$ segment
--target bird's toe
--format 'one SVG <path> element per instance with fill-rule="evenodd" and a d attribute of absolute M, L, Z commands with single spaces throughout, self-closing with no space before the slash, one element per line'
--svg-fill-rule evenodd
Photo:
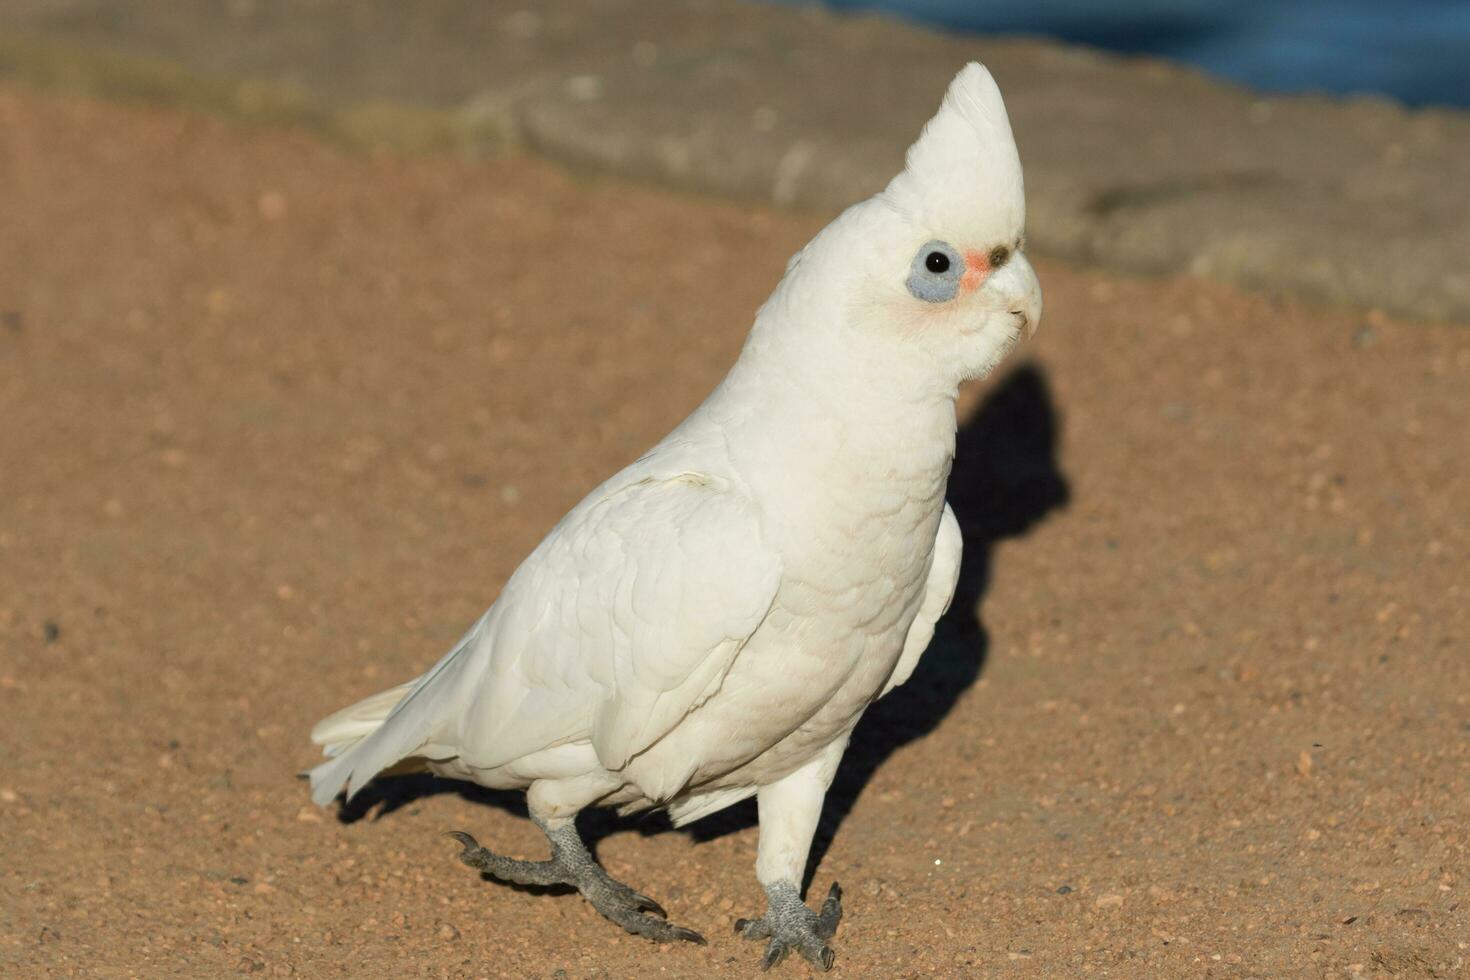
<path fill-rule="evenodd" d="M 761 971 L 767 971 L 784 960 L 794 948 L 815 968 L 823 972 L 831 970 L 835 962 L 835 953 L 831 947 L 820 941 L 813 943 L 805 939 L 793 942 L 772 936 L 769 941 L 761 960 Z"/>
<path fill-rule="evenodd" d="M 762 939 L 771 937 L 771 930 L 764 917 L 754 919 L 738 918 L 734 924 L 734 932 L 743 938 L 750 939 Z"/>
<path fill-rule="evenodd" d="M 484 850 L 473 835 L 462 831 L 451 831 L 444 835 L 455 840 L 463 847 L 461 853 L 457 856 L 459 860 L 469 866 L 478 868 L 480 855 Z"/>
<path fill-rule="evenodd" d="M 601 914 L 630 933 L 659 942 L 683 941 L 705 946 L 706 939 L 695 931 L 669 923 L 665 909 L 653 899 L 619 882 L 598 869 L 580 880 L 577 885 L 582 894 Z"/>
<path fill-rule="evenodd" d="M 769 942 L 761 961 L 761 971 L 767 971 L 784 960 L 789 952 L 789 945 L 782 940 L 772 937 Z"/>
<path fill-rule="evenodd" d="M 815 968 L 824 972 L 831 969 L 835 961 L 835 953 L 826 941 L 834 935 L 841 918 L 841 889 L 834 883 L 819 912 L 813 912 L 801 902 L 794 888 L 772 890 L 766 914 L 757 919 L 737 919 L 733 926 L 736 934 L 747 939 L 768 939 L 761 961 L 761 970 L 770 970 L 795 950 Z"/>
<path fill-rule="evenodd" d="M 842 907 L 841 903 L 842 893 L 840 886 L 834 882 L 817 916 L 816 932 L 822 939 L 830 939 L 835 933 L 842 916 Z"/>
<path fill-rule="evenodd" d="M 675 942 L 688 942 L 698 945 L 707 945 L 706 939 L 696 931 L 670 923 L 664 919 L 642 913 L 628 906 L 612 906 L 597 905 L 594 901 L 594 905 L 607 918 L 628 932 L 660 943 Z"/>

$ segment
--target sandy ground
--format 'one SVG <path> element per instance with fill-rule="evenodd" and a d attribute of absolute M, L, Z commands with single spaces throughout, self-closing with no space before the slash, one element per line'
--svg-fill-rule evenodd
<path fill-rule="evenodd" d="M 661 949 L 618 932 L 575 895 L 532 894 L 477 879 L 441 834 L 461 827 L 509 852 L 539 857 L 543 844 L 513 799 L 416 778 L 376 789 L 343 817 L 311 807 L 295 772 L 314 761 L 305 733 L 326 712 L 425 668 L 477 614 L 565 508 L 681 419 L 727 368 L 760 301 L 816 221 L 571 178 L 524 159 L 482 165 L 352 158 L 301 135 L 234 129 L 202 118 L 0 92 L 0 973 L 6 976 L 698 977 L 754 974 L 760 949 L 729 934 L 732 918 L 759 910 L 753 810 L 742 806 L 683 833 L 654 822 L 587 821 L 606 865 L 712 941 Z M 1470 762 L 1470 450 L 1470 331 L 1300 308 L 1192 281 L 1127 281 L 1040 261 L 1049 312 L 1023 359 L 968 395 L 952 495 L 968 538 L 963 592 L 916 679 L 865 718 L 827 807 L 812 892 L 840 880 L 848 895 L 835 976 L 1454 976 L 1468 973 Z"/>

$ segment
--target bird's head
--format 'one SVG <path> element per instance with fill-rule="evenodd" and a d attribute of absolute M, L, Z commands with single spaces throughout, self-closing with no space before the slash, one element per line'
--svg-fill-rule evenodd
<path fill-rule="evenodd" d="M 841 280 L 845 323 L 875 341 L 885 356 L 912 355 L 931 364 L 947 383 L 985 375 L 1024 337 L 1034 332 L 1041 316 L 1041 293 L 1034 271 L 1024 255 L 1024 197 L 1020 163 L 1001 95 L 990 73 L 979 63 L 970 63 L 953 80 L 938 111 L 908 151 L 904 170 L 878 195 L 848 210 L 807 248 L 798 263 L 826 282 Z"/>

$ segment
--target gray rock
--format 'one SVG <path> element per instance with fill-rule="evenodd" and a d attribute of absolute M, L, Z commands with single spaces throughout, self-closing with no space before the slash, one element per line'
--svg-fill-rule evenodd
<path fill-rule="evenodd" d="M 1260 96 L 1157 60 L 1119 58 L 1050 42 L 952 37 L 882 19 L 730 0 L 547 0 L 519 5 L 460 0 L 10 0 L 0 8 L 0 72 L 56 88 L 211 109 L 243 118 L 312 126 L 350 144 L 483 154 L 521 147 L 574 167 L 812 211 L 831 212 L 883 185 L 958 66 L 978 57 L 1002 83 L 1026 169 L 1033 250 L 1125 271 L 1192 274 L 1296 296 L 1433 317 L 1470 319 L 1470 204 L 1464 160 L 1470 159 L 1470 115 L 1440 110 L 1411 112 L 1379 100 Z"/>

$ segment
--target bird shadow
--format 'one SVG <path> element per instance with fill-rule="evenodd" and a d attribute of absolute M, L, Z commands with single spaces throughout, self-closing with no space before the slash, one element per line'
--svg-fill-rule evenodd
<path fill-rule="evenodd" d="M 984 671 L 990 640 L 977 610 L 990 585 L 993 554 L 999 542 L 1024 535 L 1050 513 L 1067 505 L 1071 489 L 1056 457 L 1061 420 L 1043 370 L 1028 362 L 1007 375 L 960 425 L 947 495 L 961 527 L 964 549 L 956 595 L 929 648 L 908 681 L 868 709 L 854 733 L 826 801 L 810 854 L 804 889 L 827 852 L 837 832 L 880 767 L 900 748 L 935 731 Z M 372 815 L 376 821 L 423 798 L 448 793 L 521 816 L 527 816 L 523 793 L 488 790 L 465 782 L 419 774 L 376 780 L 339 810 L 338 819 L 348 824 Z M 605 809 L 587 812 L 578 824 L 590 848 L 612 834 L 631 831 L 646 835 L 671 829 L 663 813 L 623 817 Z M 756 802 L 747 800 L 682 828 L 702 842 L 757 825 Z"/>

